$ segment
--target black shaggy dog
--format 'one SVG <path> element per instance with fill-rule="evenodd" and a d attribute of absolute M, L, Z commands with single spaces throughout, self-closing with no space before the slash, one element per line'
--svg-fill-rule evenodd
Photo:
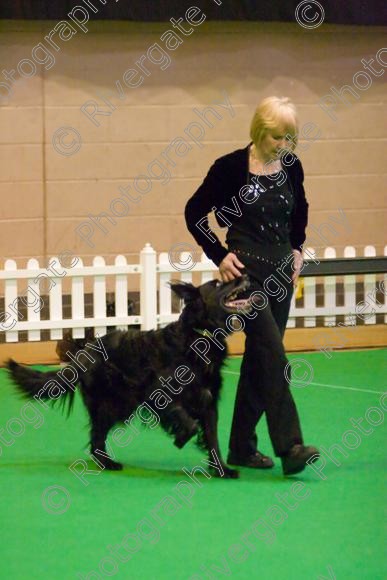
<path fill-rule="evenodd" d="M 136 330 L 126 332 L 114 331 L 95 341 L 78 352 L 78 366 L 86 370 L 80 371 L 76 382 L 90 417 L 91 439 L 91 453 L 98 451 L 99 460 L 106 469 L 117 470 L 122 468 L 122 464 L 113 461 L 106 453 L 105 441 L 111 428 L 118 423 L 125 422 L 140 406 L 157 415 L 164 430 L 174 437 L 175 444 L 179 449 L 196 434 L 201 448 L 207 451 L 212 461 L 214 451 L 224 472 L 223 477 L 238 478 L 238 472 L 224 465 L 219 448 L 217 430 L 217 410 L 221 386 L 221 367 L 227 355 L 225 339 L 227 334 L 226 325 L 228 315 L 240 312 L 241 307 L 248 311 L 251 306 L 248 300 L 238 300 L 238 295 L 246 291 L 249 285 L 248 277 L 244 275 L 228 283 L 213 280 L 197 287 L 187 283 L 171 283 L 171 288 L 186 304 L 177 322 L 172 323 L 161 329 L 144 332 Z M 7 365 L 12 378 L 22 393 L 29 398 L 49 399 L 54 402 L 60 398 L 63 404 L 67 401 L 69 413 L 74 402 L 75 388 L 72 384 L 57 387 L 56 394 L 52 395 L 58 373 L 52 371 L 44 373 L 20 365 L 11 359 Z M 178 382 L 171 385 L 172 375 Z M 96 356 L 96 350 L 105 356 Z M 219 475 L 220 469 L 214 475 Z"/>

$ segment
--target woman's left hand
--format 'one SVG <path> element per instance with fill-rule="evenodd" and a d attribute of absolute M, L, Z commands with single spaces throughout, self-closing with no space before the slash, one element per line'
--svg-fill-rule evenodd
<path fill-rule="evenodd" d="M 303 260 L 302 253 L 298 250 L 294 249 L 292 250 L 293 256 L 293 270 L 292 278 L 293 286 L 296 287 L 298 282 L 299 275 L 303 265 Z"/>

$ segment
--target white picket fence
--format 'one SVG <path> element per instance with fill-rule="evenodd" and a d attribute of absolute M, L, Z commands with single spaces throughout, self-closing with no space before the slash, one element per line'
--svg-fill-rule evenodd
<path fill-rule="evenodd" d="M 172 294 L 167 282 L 172 279 L 180 279 L 187 282 L 192 281 L 193 272 L 199 272 L 201 284 L 217 276 L 218 268 L 202 254 L 201 260 L 188 270 L 181 271 L 171 264 L 169 255 L 162 252 L 158 256 L 149 243 L 140 252 L 139 264 L 128 264 L 124 255 L 117 256 L 113 265 L 106 265 L 104 258 L 96 255 L 91 266 L 84 266 L 81 258 L 73 268 L 64 269 L 66 278 L 70 280 L 71 290 L 71 318 L 63 319 L 63 299 L 62 282 L 64 277 L 40 267 L 37 259 L 29 259 L 26 269 L 18 269 L 15 260 L 6 260 L 4 268 L 0 273 L 0 284 L 3 280 L 4 313 L 0 315 L 0 326 L 7 342 L 17 342 L 21 331 L 27 331 L 27 341 L 41 341 L 41 331 L 48 330 L 51 341 L 63 338 L 63 330 L 71 328 L 74 338 L 84 338 L 86 327 L 93 327 L 99 335 L 106 334 L 108 325 L 127 330 L 129 325 L 140 325 L 142 330 L 149 330 L 176 320 L 180 314 L 172 312 Z M 304 318 L 304 327 L 316 327 L 316 317 L 322 316 L 325 326 L 335 325 L 337 316 L 344 315 L 346 322 L 353 324 L 356 302 L 356 275 L 343 276 L 344 294 L 344 306 L 337 306 L 337 288 L 335 275 L 323 279 L 324 306 L 316 305 L 316 277 L 304 278 L 304 302 L 302 307 L 293 297 L 287 328 L 295 328 L 297 318 Z M 375 312 L 364 320 L 365 325 L 376 324 L 376 313 L 384 315 L 383 319 L 387 324 L 387 298 L 384 294 L 384 302 L 376 304 L 372 297 L 376 289 L 377 279 L 375 274 L 362 276 L 363 294 L 362 300 L 368 305 L 361 314 Z M 140 278 L 140 314 L 128 316 L 128 279 L 132 275 Z M 50 280 L 49 301 L 49 320 L 41 320 L 41 296 L 40 281 L 44 278 Z M 114 276 L 115 316 L 107 316 L 106 308 L 107 276 Z M 85 318 L 85 281 L 91 278 L 93 301 L 93 317 Z M 23 296 L 26 307 L 26 321 L 18 308 L 18 299 Z M 370 257 L 377 255 L 373 246 L 366 246 L 362 255 Z M 356 257 L 355 247 L 346 247 L 343 257 Z M 328 247 L 322 257 L 336 258 L 335 248 Z M 181 253 L 180 264 L 189 264 L 191 258 L 188 253 Z M 315 254 L 313 248 L 307 248 L 308 255 Z"/>

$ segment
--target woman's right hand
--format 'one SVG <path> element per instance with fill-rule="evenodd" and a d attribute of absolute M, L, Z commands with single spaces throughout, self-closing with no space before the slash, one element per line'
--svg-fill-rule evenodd
<path fill-rule="evenodd" d="M 238 277 L 242 276 L 242 273 L 240 272 L 240 268 L 244 268 L 246 267 L 242 264 L 234 253 L 230 252 L 225 257 L 222 261 L 219 266 L 219 272 L 221 276 L 223 282 L 228 282 Z"/>

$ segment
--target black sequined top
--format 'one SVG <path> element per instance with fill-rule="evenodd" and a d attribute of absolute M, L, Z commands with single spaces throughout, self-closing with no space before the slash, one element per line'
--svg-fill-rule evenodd
<path fill-rule="evenodd" d="M 294 203 L 294 199 L 287 179 L 283 184 L 280 180 L 276 181 L 271 176 L 256 176 L 250 172 L 249 177 L 250 192 L 245 197 L 241 216 L 236 219 L 228 231 L 226 241 L 230 251 L 240 250 L 247 251 L 258 257 L 267 257 L 276 262 L 291 252 L 291 246 L 289 237 L 291 229 L 290 218 Z"/>
<path fill-rule="evenodd" d="M 236 225 L 243 217 L 248 204 L 244 203 L 243 196 L 248 179 L 249 163 L 249 146 L 232 152 L 216 160 L 209 170 L 203 182 L 187 203 L 185 209 L 185 217 L 188 229 L 209 258 L 218 266 L 230 250 L 230 243 L 235 241 L 228 236 L 228 249 L 222 244 L 214 231 L 209 227 L 208 214 L 213 211 L 217 222 L 220 227 L 232 227 L 236 224 L 235 234 L 239 234 L 238 241 L 247 240 L 241 231 L 241 225 Z M 283 170 L 287 177 L 285 187 L 289 187 L 293 198 L 293 208 L 287 222 L 276 220 L 273 227 L 268 234 L 271 241 L 267 238 L 258 240 L 258 232 L 252 221 L 250 222 L 253 227 L 253 237 L 249 237 L 251 248 L 251 240 L 261 251 L 266 250 L 272 254 L 286 254 L 284 250 L 290 239 L 290 248 L 301 250 L 305 239 L 305 231 L 308 219 L 308 206 L 303 185 L 304 175 L 301 163 L 297 156 L 293 154 L 282 160 Z M 257 201 L 276 199 L 274 190 L 267 189 L 268 196 Z M 265 227 L 272 223 L 269 218 L 268 223 L 257 221 L 256 223 Z M 252 219 L 258 215 L 253 211 L 254 204 L 250 205 Z M 276 246 L 277 241 L 284 241 L 283 246 Z M 280 208 L 278 207 L 273 214 L 274 219 Z M 262 176 L 259 183 L 264 184 Z M 275 181 L 271 181 L 270 185 L 275 185 Z M 275 239 L 277 234 L 281 240 Z M 276 221 L 280 226 L 275 226 Z"/>
<path fill-rule="evenodd" d="M 249 173 L 251 193 L 245 196 L 241 217 L 228 229 L 227 244 L 243 241 L 265 244 L 274 244 L 279 246 L 289 241 L 290 225 L 290 217 L 294 201 L 287 180 L 283 183 L 277 182 L 267 176 L 260 176 L 256 180 L 256 176 Z"/>

